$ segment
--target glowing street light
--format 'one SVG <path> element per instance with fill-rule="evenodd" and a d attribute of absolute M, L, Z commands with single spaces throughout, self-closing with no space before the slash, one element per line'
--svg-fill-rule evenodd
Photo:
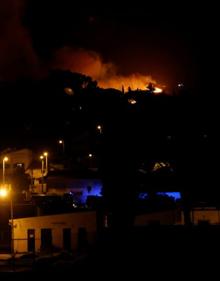
<path fill-rule="evenodd" d="M 44 157 L 42 154 L 40 157 L 42 166 L 41 167 L 42 181 L 42 194 L 43 192 L 43 186 L 44 172 Z"/>
<path fill-rule="evenodd" d="M 3 158 L 3 186 L 5 183 L 5 162 L 7 162 L 9 160 L 7 156 Z"/>
<path fill-rule="evenodd" d="M 89 158 L 91 158 L 93 157 L 93 154 L 89 153 L 88 157 L 89 155 Z"/>
<path fill-rule="evenodd" d="M 41 154 L 40 159 L 42 164 L 41 169 L 42 167 L 41 171 L 43 171 L 44 167 L 44 156 L 42 155 Z"/>
<path fill-rule="evenodd" d="M 48 152 L 44 152 L 43 156 L 44 154 L 46 161 L 46 173 L 48 173 Z"/>
<path fill-rule="evenodd" d="M 41 171 L 43 175 L 44 167 L 44 156 L 42 155 L 40 156 L 41 162 L 42 166 L 41 164 Z"/>
<path fill-rule="evenodd" d="M 57 142 L 61 145 L 62 145 L 63 153 L 65 152 L 65 143 L 63 139 L 61 139 Z"/>
<path fill-rule="evenodd" d="M 13 219 L 14 221 L 13 210 L 13 199 L 11 186 L 8 187 L 10 188 L 7 188 L 3 185 L 4 186 L 0 187 L 0 197 L 3 198 L 9 197 L 8 196 L 10 192 L 10 216 L 11 232 L 11 253 L 13 259 L 14 257 L 14 224 Z M 5 161 L 7 161 L 6 159 Z"/>
<path fill-rule="evenodd" d="M 178 88 L 183 88 L 184 86 L 184 84 L 182 83 L 178 83 L 177 87 L 178 85 Z"/>
<path fill-rule="evenodd" d="M 102 133 L 102 126 L 101 125 L 97 125 L 97 130 L 98 130 L 101 135 Z"/>
<path fill-rule="evenodd" d="M 8 196 L 8 190 L 6 188 L 2 187 L 1 189 L 0 187 L 0 197 L 4 198 Z"/>

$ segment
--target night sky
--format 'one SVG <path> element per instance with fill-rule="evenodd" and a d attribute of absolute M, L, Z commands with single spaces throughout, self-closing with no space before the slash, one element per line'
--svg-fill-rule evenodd
<path fill-rule="evenodd" d="M 145 5 L 124 5 L 116 6 L 113 2 L 109 7 L 103 6 L 88 6 L 84 3 L 81 7 L 73 1 L 25 1 L 12 0 L 0 4 L 1 17 L 0 54 L 1 64 L 0 68 L 1 80 L 10 80 L 25 76 L 30 76 L 35 78 L 44 76 L 50 68 L 70 69 L 74 71 L 84 72 L 91 75 L 95 79 L 102 80 L 110 79 L 112 75 L 129 75 L 133 73 L 138 73 L 149 76 L 160 85 L 165 85 L 169 91 L 178 83 L 183 82 L 191 87 L 202 89 L 209 84 L 212 76 L 210 69 L 215 65 L 214 60 L 216 56 L 216 44 L 217 18 L 214 13 L 215 7 L 206 6 L 201 4 L 197 7 L 184 3 L 160 5 L 154 5 L 150 2 Z"/>

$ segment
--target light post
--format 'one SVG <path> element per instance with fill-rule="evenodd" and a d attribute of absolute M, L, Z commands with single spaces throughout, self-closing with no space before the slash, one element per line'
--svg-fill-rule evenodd
<path fill-rule="evenodd" d="M 61 139 L 57 142 L 61 145 L 62 145 L 63 155 L 65 151 L 65 143 L 63 139 Z"/>
<path fill-rule="evenodd" d="M 44 152 L 43 156 L 44 154 L 46 161 L 46 173 L 48 173 L 48 152 Z"/>
<path fill-rule="evenodd" d="M 41 164 L 41 167 L 42 181 L 42 194 L 44 189 L 43 183 L 44 175 L 44 156 L 42 155 L 40 157 L 42 166 Z"/>
<path fill-rule="evenodd" d="M 97 125 L 97 130 L 98 130 L 101 135 L 102 133 L 102 126 L 101 125 Z"/>
<path fill-rule="evenodd" d="M 3 158 L 3 186 L 5 183 L 5 162 L 7 162 L 9 160 L 7 156 Z"/>
<path fill-rule="evenodd" d="M 13 209 L 13 201 L 12 190 L 10 186 L 10 211 L 11 227 L 11 249 L 13 259 L 14 257 L 14 225 L 13 218 L 14 220 Z"/>
<path fill-rule="evenodd" d="M 13 208 L 13 202 L 12 189 L 10 185 L 7 189 L 3 184 L 3 187 L 0 187 L 0 197 L 2 198 L 6 198 L 10 192 L 10 213 L 11 229 L 11 253 L 13 260 L 14 258 L 14 224 L 13 219 L 14 221 Z"/>

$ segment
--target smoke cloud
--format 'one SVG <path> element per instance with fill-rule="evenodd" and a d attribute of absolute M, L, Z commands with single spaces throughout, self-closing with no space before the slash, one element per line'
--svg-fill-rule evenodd
<path fill-rule="evenodd" d="M 146 89 L 146 87 L 150 82 L 155 84 L 156 82 L 152 77 L 148 75 L 144 75 L 137 73 L 126 76 L 120 75 L 117 72 L 117 67 L 112 63 L 105 63 L 99 54 L 95 52 L 82 49 L 78 49 L 67 47 L 57 50 L 54 54 L 54 58 L 52 64 L 52 68 L 64 69 L 65 70 L 70 70 L 73 72 L 78 72 L 90 76 L 97 81 L 99 86 L 105 88 L 115 88 L 121 90 L 123 86 L 126 91 L 129 87 L 132 89 Z"/>
<path fill-rule="evenodd" d="M 9 0 L 5 1 L 0 1 L 0 80 L 12 80 L 17 79 L 23 77 L 36 77 L 39 73 L 40 63 L 38 58 L 32 46 L 32 41 L 27 30 L 22 23 L 22 19 L 24 8 L 25 2 L 16 0 Z"/>
<path fill-rule="evenodd" d="M 0 80 L 13 80 L 21 78 L 38 78 L 43 77 L 48 73 L 48 69 L 55 68 L 77 72 L 90 76 L 97 81 L 99 86 L 105 88 L 111 88 L 122 89 L 123 86 L 126 91 L 129 87 L 132 89 L 146 89 L 147 84 L 151 82 L 156 83 L 150 76 L 138 74 L 138 73 L 127 76 L 123 76 L 118 73 L 116 65 L 111 62 L 105 62 L 99 54 L 93 51 L 71 47 L 65 47 L 55 50 L 53 54 L 53 57 L 49 64 L 44 62 L 37 54 L 33 47 L 32 39 L 27 27 L 23 24 L 22 20 L 24 15 L 26 0 L 8 0 L 6 1 L 0 1 Z"/>

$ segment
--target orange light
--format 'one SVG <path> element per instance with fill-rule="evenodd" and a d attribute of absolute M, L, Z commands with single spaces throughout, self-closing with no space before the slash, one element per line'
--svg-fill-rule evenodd
<path fill-rule="evenodd" d="M 8 190 L 5 188 L 0 188 L 0 197 L 4 198 L 7 197 L 8 193 Z"/>
<path fill-rule="evenodd" d="M 6 156 L 6 157 L 3 158 L 3 161 L 6 162 L 10 159 Z"/>
<path fill-rule="evenodd" d="M 98 80 L 98 85 L 103 88 L 114 88 L 120 90 L 122 90 L 122 85 L 124 90 L 126 92 L 127 92 L 129 87 L 132 90 L 138 90 L 136 89 L 142 90 L 146 90 L 146 86 L 150 83 L 156 84 L 157 83 L 152 77 L 148 75 L 144 75 L 137 73 L 133 73 L 133 74 L 126 76 L 118 75 L 114 75 L 107 79 L 102 79 Z"/>
<path fill-rule="evenodd" d="M 160 93 L 164 92 L 163 91 L 161 88 L 157 87 L 156 86 L 153 92 L 156 93 L 154 94 Z"/>
<path fill-rule="evenodd" d="M 64 89 L 64 90 L 66 94 L 71 96 L 74 95 L 74 92 L 72 88 L 67 87 L 65 88 Z"/>

